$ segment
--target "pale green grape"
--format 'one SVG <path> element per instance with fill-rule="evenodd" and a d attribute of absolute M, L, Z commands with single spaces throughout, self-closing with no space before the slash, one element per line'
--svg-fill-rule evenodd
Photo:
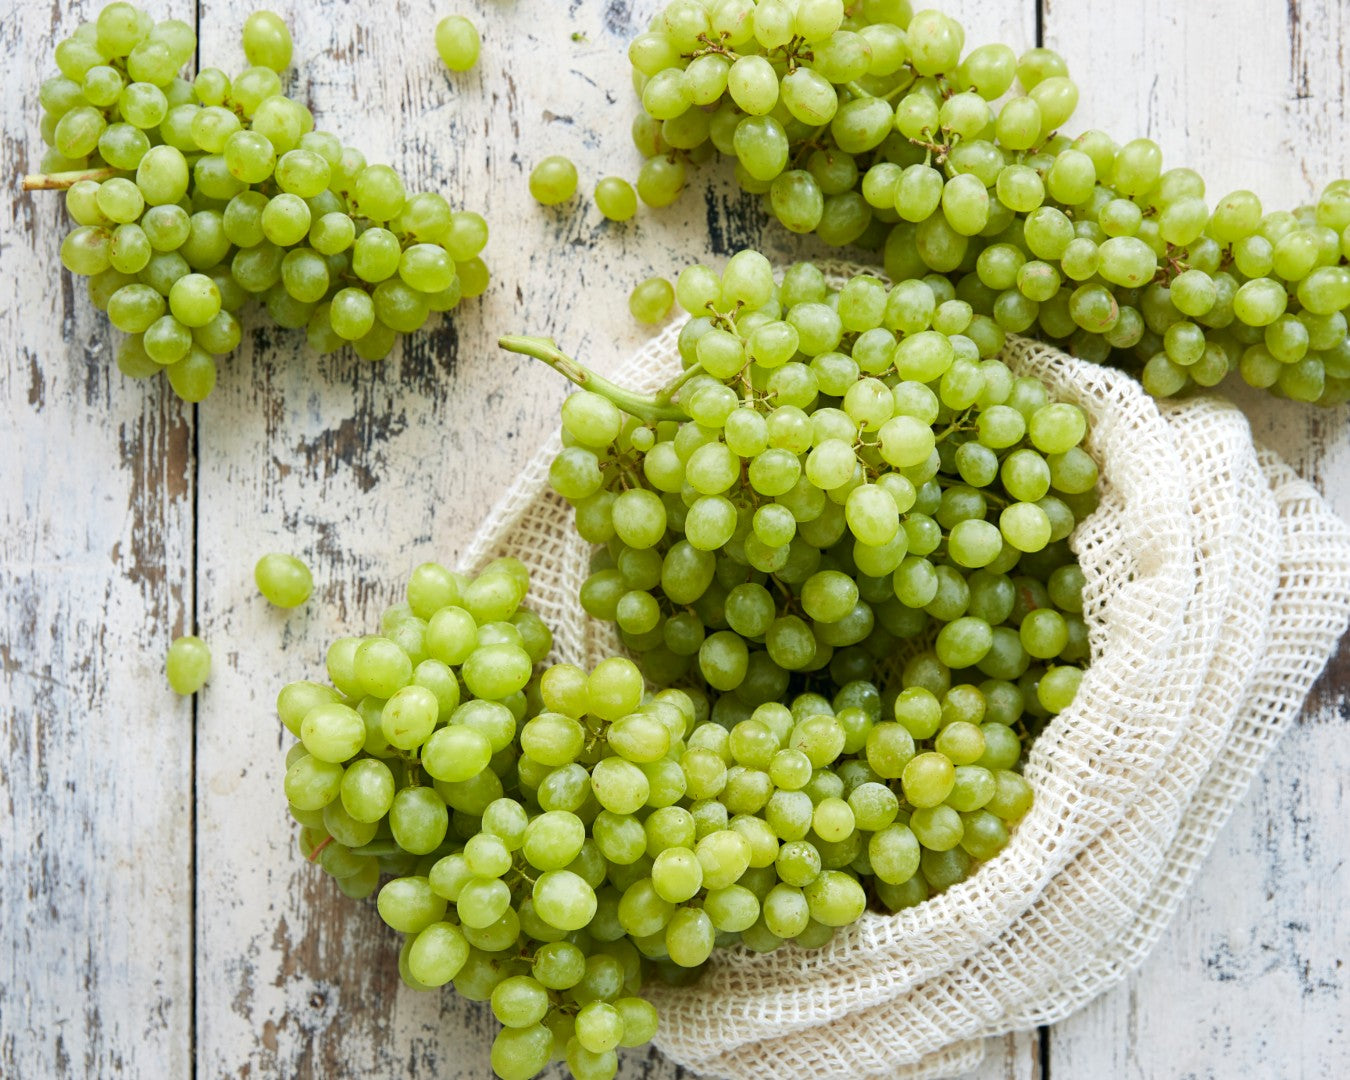
<path fill-rule="evenodd" d="M 469 19 L 460 15 L 450 15 L 440 20 L 435 29 L 435 45 L 440 58 L 450 71 L 465 72 L 474 67 L 478 60 L 480 51 L 480 39 L 477 29 Z"/>
<path fill-rule="evenodd" d="M 169 648 L 166 660 L 166 678 L 174 692 L 183 695 L 194 694 L 202 688 L 208 679 L 211 668 L 211 657 L 209 647 L 200 637 L 186 636 L 175 639 Z"/>
<path fill-rule="evenodd" d="M 643 323 L 656 324 L 664 321 L 674 304 L 675 296 L 673 287 L 664 278 L 650 278 L 636 285 L 629 297 L 629 308 L 634 318 Z"/>
<path fill-rule="evenodd" d="M 290 64 L 293 46 L 290 33 L 284 21 L 274 13 L 266 10 L 253 12 L 245 21 L 242 33 L 243 49 L 250 65 L 265 67 L 280 72 Z"/>
<path fill-rule="evenodd" d="M 543 159 L 535 166 L 530 175 L 529 184 L 531 195 L 542 205 L 551 206 L 558 205 L 572 198 L 577 188 L 577 170 L 569 159 L 559 156 L 552 156 Z"/>
<path fill-rule="evenodd" d="M 630 183 L 620 177 L 603 177 L 596 185 L 594 196 L 597 207 L 607 219 L 620 222 L 629 221 L 637 212 L 637 195 Z"/>

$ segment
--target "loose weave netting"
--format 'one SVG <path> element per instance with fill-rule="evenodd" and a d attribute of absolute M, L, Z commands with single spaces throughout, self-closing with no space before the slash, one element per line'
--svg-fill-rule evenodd
<path fill-rule="evenodd" d="M 1255 445 L 1243 413 L 1216 395 L 1157 403 L 1128 374 L 1075 359 L 1036 341 L 1012 338 L 1003 357 L 1016 374 L 1039 377 L 1055 397 L 1080 404 L 1091 420 L 1087 447 L 1101 466 L 1101 504 L 1071 538 L 1087 580 L 1083 601 L 1093 660 L 1072 706 L 1051 720 L 1030 750 L 1025 770 L 1036 800 L 1003 852 L 947 892 L 895 915 L 868 913 L 821 949 L 717 950 L 698 983 L 685 989 L 651 988 L 662 1018 L 657 1043 L 669 1057 L 705 1076 L 755 1080 L 920 1078 L 957 1076 L 980 1063 L 986 1038 L 1061 1020 L 1135 970 L 1158 939 L 1231 812 L 1283 731 L 1293 720 L 1350 618 L 1350 529 L 1274 454 Z M 556 433 L 539 451 L 482 525 L 462 563 L 470 570 L 499 555 L 516 555 L 532 568 L 531 604 L 555 630 L 555 659 L 588 665 L 622 650 L 614 629 L 585 615 L 577 601 L 591 549 L 573 530 L 570 509 L 547 485 L 548 466 L 561 444 Z M 613 377 L 623 385 L 650 391 L 680 371 L 673 328 L 654 339 Z"/>

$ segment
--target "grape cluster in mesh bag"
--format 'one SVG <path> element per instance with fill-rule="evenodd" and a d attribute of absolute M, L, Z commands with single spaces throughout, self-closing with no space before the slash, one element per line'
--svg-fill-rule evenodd
<path fill-rule="evenodd" d="M 657 1031 L 657 1011 L 641 992 L 649 979 L 686 983 L 719 945 L 770 951 L 787 941 L 818 948 L 873 903 L 889 910 L 917 904 L 997 853 L 1031 804 L 1031 790 L 1017 770 L 1022 751 L 1014 683 L 988 694 L 972 684 L 936 691 L 916 684 L 892 699 L 870 682 L 854 679 L 829 698 L 814 690 L 758 706 L 729 728 L 698 686 L 649 692 L 634 662 L 615 656 L 586 671 L 567 663 L 536 670 L 552 646 L 549 628 L 524 606 L 529 574 L 517 561 L 502 558 L 471 579 L 427 563 L 413 571 L 404 602 L 385 611 L 379 634 L 337 640 L 327 652 L 328 683 L 292 682 L 277 698 L 281 721 L 299 739 L 288 754 L 284 791 L 299 831 L 299 848 L 354 899 L 376 893 L 380 917 L 404 937 L 398 965 L 405 983 L 422 991 L 450 984 L 467 999 L 488 1002 L 502 1026 L 491 1049 L 492 1069 L 504 1080 L 524 1080 L 561 1058 L 577 1080 L 613 1078 L 619 1047 L 645 1044 Z"/>
<path fill-rule="evenodd" d="M 868 910 L 899 911 L 961 881 L 1004 848 L 1034 796 L 1021 771 L 1025 746 L 1046 718 L 1071 704 L 1090 654 L 1082 614 L 1084 580 L 1065 539 L 1095 503 L 1097 467 L 1084 449 L 1085 414 L 998 360 L 1005 334 L 936 275 L 891 286 L 862 273 L 833 288 L 819 268 L 803 262 L 777 280 L 762 254 L 738 253 L 721 273 L 696 265 L 679 276 L 676 293 L 691 316 L 678 337 L 684 370 L 656 394 L 642 395 L 603 379 L 541 338 L 504 338 L 503 346 L 539 358 L 582 386 L 562 406 L 564 446 L 549 470 L 552 487 L 575 507 L 577 533 L 597 548 L 579 601 L 593 617 L 614 621 L 629 652 L 584 669 L 547 661 L 551 631 L 526 605 L 530 575 L 516 559 L 497 559 L 472 578 L 426 563 L 411 574 L 405 601 L 385 611 L 378 634 L 340 639 L 327 651 L 327 683 L 293 682 L 278 697 L 280 720 L 299 740 L 288 753 L 285 792 L 304 853 L 356 898 L 375 894 L 383 921 L 404 936 L 399 971 L 418 990 L 446 986 L 489 1004 L 501 1025 L 491 1065 L 502 1080 L 525 1080 L 560 1058 L 578 1080 L 613 1078 L 619 1048 L 649 1041 L 660 1020 L 642 990 L 650 979 L 687 983 L 718 947 L 819 947 Z"/>

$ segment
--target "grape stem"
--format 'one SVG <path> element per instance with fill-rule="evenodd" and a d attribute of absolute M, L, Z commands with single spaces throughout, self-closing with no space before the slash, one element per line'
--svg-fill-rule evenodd
<path fill-rule="evenodd" d="M 695 376 L 705 374 L 701 364 L 696 362 L 671 380 L 660 389 L 653 398 L 658 405 L 669 405 L 680 389 Z"/>
<path fill-rule="evenodd" d="M 22 190 L 28 191 L 39 190 L 64 190 L 70 188 L 79 182 L 87 180 L 99 182 L 116 177 L 121 170 L 111 168 L 96 169 L 40 174 L 31 174 L 24 177 L 22 183 Z"/>
<path fill-rule="evenodd" d="M 551 339 L 531 336 L 507 336 L 499 339 L 499 348 L 539 360 L 561 374 L 582 389 L 597 393 L 631 416 L 648 423 L 664 420 L 686 421 L 689 417 L 682 409 L 655 396 L 639 394 L 625 389 L 597 374 L 581 363 L 561 352 Z"/>

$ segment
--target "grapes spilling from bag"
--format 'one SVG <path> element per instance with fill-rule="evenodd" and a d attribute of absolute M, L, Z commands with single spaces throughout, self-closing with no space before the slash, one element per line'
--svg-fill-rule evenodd
<path fill-rule="evenodd" d="M 503 1027 L 491 1050 L 494 1070 L 506 1080 L 535 1076 L 552 1058 L 563 1058 L 578 1080 L 615 1075 L 618 1046 L 638 1046 L 654 1036 L 659 1018 L 641 992 L 646 979 L 686 982 L 716 947 L 738 943 L 763 952 L 789 941 L 815 948 L 862 915 L 870 899 L 885 910 L 910 906 L 960 879 L 1006 844 L 1009 830 L 1031 805 L 1031 790 L 1015 769 L 1022 753 L 1014 690 L 986 696 L 972 685 L 937 693 L 916 685 L 886 704 L 872 683 L 854 680 L 828 698 L 815 691 L 761 706 L 729 729 L 709 715 L 709 696 L 697 688 L 649 693 L 635 664 L 615 656 L 587 671 L 566 663 L 535 671 L 552 646 L 550 630 L 524 606 L 528 575 L 517 560 L 501 559 L 469 579 L 428 563 L 413 573 L 405 602 L 386 611 L 379 634 L 338 640 L 327 653 L 329 683 L 293 682 L 277 699 L 282 723 L 301 740 L 288 753 L 284 792 L 300 829 L 300 848 L 354 898 L 378 892 L 378 913 L 405 937 L 398 964 L 407 984 L 424 991 L 449 984 L 469 999 L 487 1001 Z"/>
<path fill-rule="evenodd" d="M 492 1066 L 504 1079 L 532 1077 L 557 1057 L 581 1080 L 615 1075 L 618 1049 L 653 1037 L 659 1019 L 642 992 L 650 980 L 687 983 L 718 947 L 819 947 L 867 912 L 904 910 L 961 881 L 1002 850 L 1033 797 L 1020 772 L 1026 744 L 1046 717 L 1070 705 L 1089 654 L 1081 615 L 1083 580 L 1064 539 L 1093 502 L 1097 468 L 1083 449 L 1084 415 L 997 360 L 1003 332 L 951 295 L 945 278 L 888 286 L 865 273 L 832 285 L 816 266 L 797 264 L 778 282 L 761 254 L 743 251 L 720 274 L 699 265 L 680 275 L 676 293 L 691 317 L 679 335 L 684 371 L 654 395 L 614 386 L 536 339 L 507 339 L 583 384 L 563 405 L 564 448 L 551 467 L 551 484 L 576 507 L 576 530 L 597 549 L 577 603 L 616 626 L 629 658 L 538 668 L 553 648 L 551 631 L 527 606 L 527 568 L 503 557 L 471 579 L 428 563 L 413 572 L 405 602 L 384 613 L 380 634 L 339 640 L 327 652 L 328 684 L 295 682 L 280 693 L 280 719 L 300 740 L 288 755 L 285 790 L 303 850 L 355 898 L 377 893 L 380 916 L 405 937 L 399 968 L 409 985 L 488 1001 L 501 1025 Z"/>

